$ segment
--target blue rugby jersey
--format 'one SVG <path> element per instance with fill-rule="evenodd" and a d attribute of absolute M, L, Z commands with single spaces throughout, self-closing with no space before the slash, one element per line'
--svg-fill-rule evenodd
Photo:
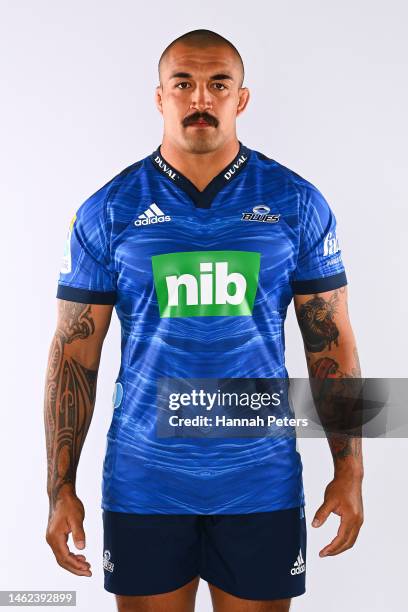
<path fill-rule="evenodd" d="M 315 186 L 278 162 L 241 144 L 235 159 L 215 177 L 202 192 L 163 158 L 159 148 L 151 155 L 123 170 L 83 203 L 70 223 L 56 297 L 88 304 L 114 304 L 121 326 L 121 365 L 116 378 L 111 426 L 108 431 L 102 483 L 102 509 L 134 513 L 177 513 L 196 514 L 261 512 L 294 507 L 304 503 L 301 460 L 294 437 L 271 437 L 214 439 L 173 437 L 165 438 L 157 436 L 157 384 L 159 379 L 287 378 L 284 356 L 284 322 L 288 306 L 294 294 L 311 294 L 335 289 L 347 283 L 336 233 L 336 220 L 326 200 Z"/>

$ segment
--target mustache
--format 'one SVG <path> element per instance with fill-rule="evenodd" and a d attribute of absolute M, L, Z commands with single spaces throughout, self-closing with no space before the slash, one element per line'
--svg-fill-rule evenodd
<path fill-rule="evenodd" d="M 183 126 L 186 127 L 196 122 L 201 119 L 205 120 L 209 125 L 216 127 L 218 126 L 219 122 L 216 118 L 206 112 L 196 112 L 186 117 L 182 122 Z"/>

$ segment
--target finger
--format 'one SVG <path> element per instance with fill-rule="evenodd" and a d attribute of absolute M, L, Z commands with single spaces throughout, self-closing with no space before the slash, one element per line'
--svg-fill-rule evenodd
<path fill-rule="evenodd" d="M 357 539 L 361 528 L 361 524 L 357 524 L 353 521 L 347 537 L 343 544 L 340 544 L 333 549 L 331 547 L 331 543 L 320 552 L 326 551 L 325 552 L 324 556 L 332 555 L 336 555 L 352 547 Z"/>
<path fill-rule="evenodd" d="M 353 525 L 350 521 L 345 519 L 343 516 L 336 536 L 326 547 L 324 547 L 319 553 L 320 557 L 330 554 L 338 554 L 338 550 L 345 544 L 351 534 L 353 530 Z"/>
<path fill-rule="evenodd" d="M 82 561 L 78 561 L 73 553 L 69 553 L 69 555 L 61 557 L 59 556 L 56 557 L 59 564 L 66 569 L 74 573 L 79 574 L 85 573 L 85 575 L 90 575 L 90 564 Z"/>
<path fill-rule="evenodd" d="M 72 573 L 78 575 L 91 576 L 92 574 L 89 563 L 85 563 L 81 562 L 78 566 L 74 553 L 70 553 L 69 557 L 59 561 L 60 565 Z"/>
<path fill-rule="evenodd" d="M 71 573 L 78 576 L 84 576 L 91 577 L 92 573 L 90 569 L 77 569 L 73 566 L 68 563 L 63 562 L 59 562 L 59 565 L 64 569 L 65 569 Z"/>
<path fill-rule="evenodd" d="M 87 561 L 85 557 L 81 556 L 83 558 L 81 558 L 76 554 L 72 552 L 70 552 L 70 559 L 73 563 L 77 563 L 81 570 L 88 571 L 91 569 L 91 564 Z"/>
<path fill-rule="evenodd" d="M 86 540 L 85 533 L 83 527 L 82 521 L 74 519 L 70 519 L 69 522 L 70 529 L 72 533 L 72 536 L 74 544 L 78 549 L 84 549 Z"/>
<path fill-rule="evenodd" d="M 80 563 L 89 568 L 91 565 L 89 564 L 91 563 L 87 561 L 85 556 L 76 554 L 77 553 L 70 552 L 71 555 L 77 559 Z"/>
<path fill-rule="evenodd" d="M 339 554 L 347 550 L 353 546 L 357 538 L 358 534 L 358 530 L 353 529 L 353 530 L 343 544 L 333 549 L 328 548 L 322 549 L 326 552 L 320 556 L 334 556 Z"/>
<path fill-rule="evenodd" d="M 320 527 L 327 519 L 330 514 L 335 508 L 335 504 L 329 501 L 325 501 L 318 509 L 315 514 L 312 524 L 313 527 Z"/>
<path fill-rule="evenodd" d="M 91 576 L 92 574 L 89 563 L 83 561 L 79 562 L 78 561 L 75 554 L 70 552 L 68 556 L 60 559 L 57 558 L 58 563 L 65 569 L 77 575 Z"/>
<path fill-rule="evenodd" d="M 77 556 L 69 550 L 67 543 L 67 533 L 61 532 L 54 536 L 52 544 L 52 549 L 59 564 L 66 569 L 75 573 L 83 571 L 89 572 L 89 564 L 82 559 L 77 558 Z"/>

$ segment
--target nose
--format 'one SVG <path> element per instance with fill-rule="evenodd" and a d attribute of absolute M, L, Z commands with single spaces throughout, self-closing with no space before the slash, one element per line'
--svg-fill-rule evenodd
<path fill-rule="evenodd" d="M 190 107 L 201 112 L 212 109 L 212 98 L 210 93 L 207 88 L 205 83 L 197 85 L 192 91 Z"/>

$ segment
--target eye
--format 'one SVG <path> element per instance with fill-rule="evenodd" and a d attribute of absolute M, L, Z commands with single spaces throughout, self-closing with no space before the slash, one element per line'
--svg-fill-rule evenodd
<path fill-rule="evenodd" d="M 213 83 L 213 86 L 217 89 L 221 91 L 227 88 L 226 87 L 223 83 Z"/>
<path fill-rule="evenodd" d="M 186 82 L 181 82 L 177 84 L 176 87 L 181 89 L 185 89 L 190 86 L 190 83 Z"/>

